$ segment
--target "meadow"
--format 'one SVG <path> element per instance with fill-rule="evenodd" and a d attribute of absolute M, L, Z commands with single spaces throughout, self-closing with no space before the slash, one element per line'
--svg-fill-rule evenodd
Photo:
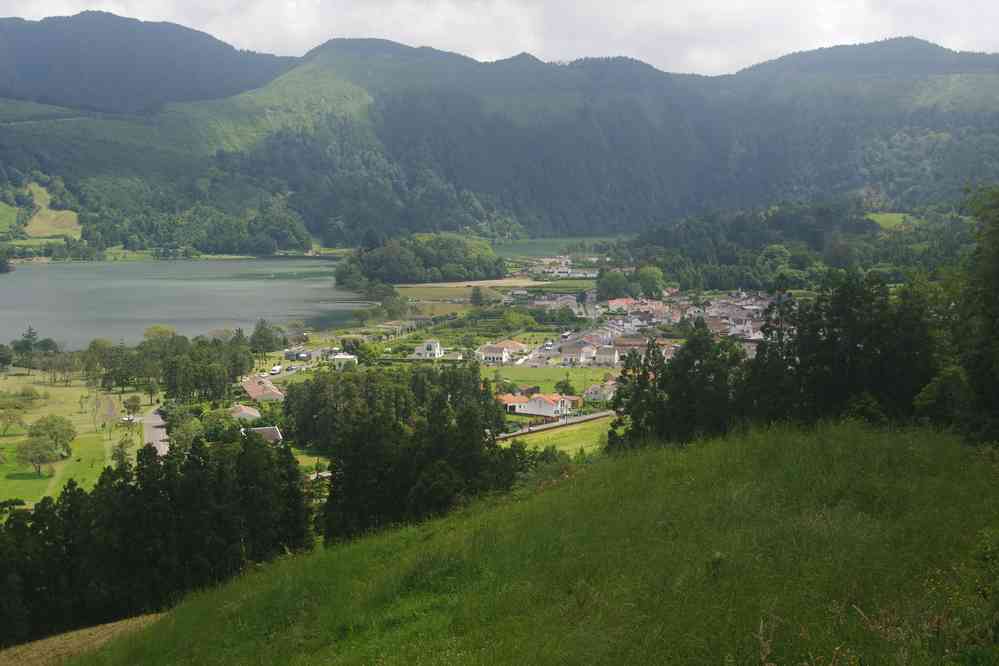
<path fill-rule="evenodd" d="M 878 224 L 882 229 L 889 230 L 894 229 L 908 222 L 915 222 L 918 220 L 905 213 L 870 213 L 866 217 Z"/>
<path fill-rule="evenodd" d="M 853 423 L 804 431 L 779 426 L 679 449 L 666 447 L 559 468 L 510 496 L 485 499 L 440 520 L 391 530 L 256 568 L 229 584 L 192 595 L 157 622 L 67 663 L 81 665 L 289 664 L 569 664 L 655 663 L 660 664 L 988 664 L 999 656 L 987 633 L 996 607 L 979 591 L 996 583 L 986 554 L 999 546 L 999 462 L 949 436 L 926 430 L 873 431 Z"/>
<path fill-rule="evenodd" d="M 35 203 L 39 209 L 28 223 L 25 230 L 28 235 L 34 238 L 48 238 L 66 236 L 76 239 L 81 238 L 81 229 L 76 212 L 50 209 L 51 198 L 47 190 L 36 183 L 32 183 L 28 186 L 33 195 Z"/>

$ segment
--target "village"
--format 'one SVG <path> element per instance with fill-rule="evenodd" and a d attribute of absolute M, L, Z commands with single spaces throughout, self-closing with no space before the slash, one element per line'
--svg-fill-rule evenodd
<path fill-rule="evenodd" d="M 748 357 L 754 356 L 771 296 L 760 293 L 685 293 L 674 287 L 664 287 L 659 298 L 635 297 L 600 299 L 596 285 L 601 257 L 552 256 L 534 259 L 511 279 L 484 284 L 399 287 L 400 294 L 411 295 L 412 314 L 405 319 L 379 322 L 341 332 L 336 335 L 301 339 L 298 345 L 276 354 L 241 384 L 249 405 L 283 401 L 282 384 L 305 380 L 316 368 L 325 367 L 338 371 L 364 364 L 480 362 L 483 377 L 492 380 L 497 401 L 508 415 L 508 436 L 550 426 L 568 425 L 611 416 L 610 407 L 617 389 L 617 378 L 628 354 L 645 355 L 651 339 L 664 358 L 670 359 L 684 343 L 684 330 L 700 317 L 714 335 L 738 341 Z M 493 298 L 482 307 L 471 306 L 473 290 L 488 291 Z M 419 314 L 445 302 L 451 309 L 435 314 Z M 364 360 L 346 348 L 363 349 Z M 266 432 L 268 440 L 281 434 Z"/>

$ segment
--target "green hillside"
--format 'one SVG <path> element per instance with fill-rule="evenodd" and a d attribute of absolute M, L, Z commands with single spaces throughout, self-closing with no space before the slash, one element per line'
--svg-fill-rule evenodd
<path fill-rule="evenodd" d="M 297 60 L 261 61 L 251 67 L 254 83 L 234 90 L 199 80 L 197 90 L 180 87 L 155 103 L 139 94 L 103 107 L 77 103 L 71 110 L 0 101 L 0 164 L 0 181 L 37 170 L 62 178 L 80 203 L 81 223 L 106 243 L 146 249 L 176 243 L 168 228 L 183 224 L 187 210 L 207 205 L 229 215 L 252 218 L 262 199 L 282 197 L 313 236 L 329 245 L 358 245 L 370 234 L 386 236 L 432 231 L 461 231 L 493 239 L 523 237 L 621 235 L 708 210 L 734 209 L 860 193 L 878 210 L 908 210 L 960 202 L 969 183 L 999 181 L 999 57 L 954 51 L 908 38 L 794 54 L 729 76 L 706 77 L 670 74 L 627 58 L 588 58 L 566 64 L 545 63 L 527 54 L 485 63 L 457 54 L 369 39 L 334 39 Z M 66 20 L 97 36 L 109 31 L 124 40 L 160 27 L 86 14 Z M 208 37 L 179 33 L 203 46 L 211 63 L 239 57 Z M 116 76 L 120 66 L 97 58 L 87 64 L 89 80 Z M 47 23 L 54 45 L 73 40 Z M 94 113 L 93 108 L 132 111 L 141 99 L 143 113 Z M 162 56 L 164 45 L 155 40 L 151 49 Z M 35 98 L 68 103 L 49 93 Z"/>
<path fill-rule="evenodd" d="M 157 623 L 71 664 L 127 664 L 614 663 L 711 664 L 995 663 L 999 650 L 993 642 L 999 538 L 999 486 L 995 459 L 965 447 L 951 437 L 926 431 L 871 432 L 855 425 L 839 425 L 806 433 L 781 429 L 566 468 L 551 482 L 526 488 L 513 498 L 479 503 L 446 519 L 390 531 L 262 568 L 216 590 L 195 594 Z"/>

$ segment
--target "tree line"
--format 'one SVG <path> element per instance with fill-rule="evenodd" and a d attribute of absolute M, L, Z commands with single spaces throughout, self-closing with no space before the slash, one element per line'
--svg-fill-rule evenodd
<path fill-rule="evenodd" d="M 613 451 L 659 441 L 686 443 L 700 437 L 720 435 L 741 424 L 787 421 L 807 424 L 849 416 L 878 424 L 922 422 L 960 430 L 977 441 L 999 440 L 999 273 L 999 188 L 977 192 L 970 203 L 979 223 L 978 246 L 962 270 L 952 272 L 936 283 L 917 278 L 903 286 L 892 289 L 878 273 L 833 272 L 814 299 L 796 299 L 782 291 L 768 310 L 761 340 L 751 361 L 735 341 L 714 338 L 702 320 L 696 323 L 684 346 L 668 361 L 651 343 L 643 358 L 632 354 L 626 360 L 614 405 L 619 414 L 608 444 Z"/>
<path fill-rule="evenodd" d="M 186 592 L 228 579 L 252 562 L 264 562 L 282 554 L 312 548 L 311 507 L 296 459 L 288 446 L 273 447 L 254 435 L 242 437 L 237 428 L 217 443 L 196 440 L 189 448 L 175 447 L 162 459 L 150 445 L 141 449 L 134 465 L 125 457 L 102 473 L 95 487 L 88 492 L 70 480 L 57 498 L 45 497 L 32 510 L 21 509 L 19 501 L 0 502 L 0 645 L 14 644 L 58 632 L 160 610 L 177 601 Z"/>
<path fill-rule="evenodd" d="M 322 517 L 324 535 L 331 541 L 351 537 L 375 528 L 443 513 L 461 500 L 484 492 L 509 488 L 530 460 L 524 447 L 500 447 L 495 437 L 503 432 L 504 414 L 494 399 L 491 382 L 481 380 L 477 364 L 459 366 L 390 368 L 350 371 L 341 373 L 321 372 L 310 380 L 288 386 L 285 402 L 285 428 L 297 445 L 322 452 L 331 457 L 332 486 Z"/>

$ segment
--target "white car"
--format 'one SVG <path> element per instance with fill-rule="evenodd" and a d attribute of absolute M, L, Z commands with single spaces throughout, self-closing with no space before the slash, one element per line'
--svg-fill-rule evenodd
<path fill-rule="evenodd" d="M 270 373 L 272 375 L 280 375 L 283 369 L 281 365 L 276 365 L 271 368 Z"/>

